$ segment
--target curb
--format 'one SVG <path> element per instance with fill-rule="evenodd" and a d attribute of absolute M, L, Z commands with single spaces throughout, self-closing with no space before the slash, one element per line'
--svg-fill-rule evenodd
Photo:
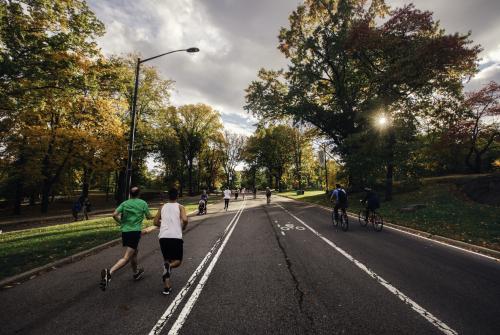
<path fill-rule="evenodd" d="M 58 267 L 78 261 L 86 257 L 97 253 L 103 250 L 113 246 L 118 245 L 121 241 L 121 237 L 94 247 L 90 249 L 82 251 L 73 255 L 64 258 L 41 266 L 16 275 L 0 280 L 0 290 L 5 289 L 11 287 L 5 287 L 13 284 L 18 285 L 27 280 L 32 279 L 41 274 L 57 268 Z M 153 225 L 146 228 L 142 230 L 142 235 L 148 234 L 157 228 Z M 194 211 L 187 213 L 188 217 L 189 216 L 197 212 L 195 209 Z"/>
<path fill-rule="evenodd" d="M 384 221 L 384 225 L 389 228 L 430 240 L 456 248 L 463 249 L 467 251 L 473 252 L 493 259 L 500 262 L 500 251 L 495 250 L 464 242 L 433 234 L 415 229 Z M 329 211 L 333 209 L 326 206 L 294 199 L 286 196 L 278 195 L 281 197 L 292 200 L 297 202 L 322 208 Z M 358 215 L 352 212 L 347 212 L 349 216 L 356 218 Z"/>

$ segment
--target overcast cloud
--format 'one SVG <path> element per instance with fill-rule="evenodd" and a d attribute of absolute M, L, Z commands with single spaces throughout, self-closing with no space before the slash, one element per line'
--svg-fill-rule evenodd
<path fill-rule="evenodd" d="M 99 0 L 88 0 L 89 5 L 106 27 L 106 34 L 99 42 L 105 54 L 121 54 L 139 52 L 144 58 L 172 50 L 195 46 L 200 48 L 200 52 L 192 55 L 180 53 L 170 55 L 150 62 L 166 77 L 176 81 L 176 90 L 172 102 L 176 105 L 201 102 L 211 105 L 220 111 L 226 128 L 239 133 L 248 134 L 253 131 L 255 120 L 243 110 L 245 89 L 261 67 L 270 68 L 281 68 L 286 66 L 285 59 L 276 48 L 278 42 L 277 37 L 280 27 L 287 25 L 289 13 L 302 2 L 296 0 Z M 481 72 L 468 84 L 468 88 L 476 88 L 492 80 L 500 81 L 500 19 L 500 0 L 414 0 L 416 8 L 432 10 L 448 33 L 472 31 L 472 39 L 483 46 Z M 389 0 L 390 6 L 400 6 L 409 2 L 401 0 Z"/>

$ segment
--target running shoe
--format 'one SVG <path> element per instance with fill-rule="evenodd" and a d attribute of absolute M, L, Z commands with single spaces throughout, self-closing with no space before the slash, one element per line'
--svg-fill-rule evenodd
<path fill-rule="evenodd" d="M 164 264 L 164 268 L 162 276 L 162 281 L 164 281 L 168 278 L 170 278 L 171 272 L 171 268 L 169 263 L 168 262 Z"/>
<path fill-rule="evenodd" d="M 162 292 L 163 295 L 169 295 L 171 293 L 172 289 L 171 287 L 167 288 L 164 288 L 164 290 Z"/>
<path fill-rule="evenodd" d="M 101 271 L 101 278 L 100 287 L 102 291 L 105 291 L 111 280 L 111 277 L 109 269 L 106 268 Z"/>
<path fill-rule="evenodd" d="M 137 272 L 134 275 L 133 273 L 133 278 L 136 282 L 137 281 L 143 278 L 144 270 L 143 268 L 138 268 Z"/>

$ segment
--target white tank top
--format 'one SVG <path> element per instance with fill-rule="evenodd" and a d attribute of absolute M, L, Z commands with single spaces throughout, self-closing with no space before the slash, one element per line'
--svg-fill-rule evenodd
<path fill-rule="evenodd" d="M 180 204 L 176 203 L 165 203 L 161 209 L 161 223 L 160 227 L 159 238 L 173 238 L 182 239 L 182 226 L 180 216 Z"/>

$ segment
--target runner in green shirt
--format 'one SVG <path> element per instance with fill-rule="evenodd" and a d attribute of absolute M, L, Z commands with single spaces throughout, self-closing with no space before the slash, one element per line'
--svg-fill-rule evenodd
<path fill-rule="evenodd" d="M 138 268 L 137 261 L 138 249 L 138 245 L 141 237 L 142 223 L 145 217 L 149 220 L 153 218 L 145 201 L 139 198 L 140 190 L 137 186 L 130 189 L 130 199 L 122 202 L 114 212 L 113 217 L 120 226 L 122 234 L 122 244 L 125 249 L 125 255 L 110 269 L 106 268 L 101 271 L 101 281 L 100 288 L 104 291 L 110 282 L 112 274 L 123 267 L 130 262 L 134 274 L 133 275 L 134 280 L 138 280 L 142 278 L 144 272 L 144 268 Z"/>

